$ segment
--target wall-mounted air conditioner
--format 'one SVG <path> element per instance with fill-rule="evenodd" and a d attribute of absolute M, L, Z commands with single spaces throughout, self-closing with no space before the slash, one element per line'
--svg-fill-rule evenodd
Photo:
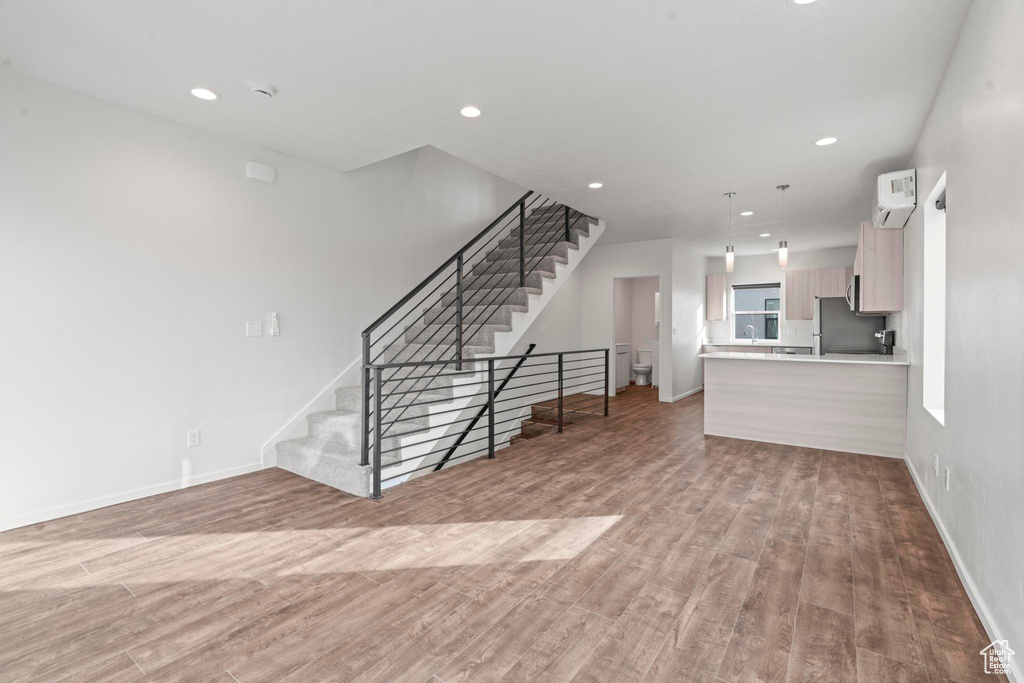
<path fill-rule="evenodd" d="M 917 199 L 916 184 L 916 169 L 901 171 L 884 174 L 878 177 L 873 225 L 877 228 L 890 229 L 903 229 L 916 206 Z"/>

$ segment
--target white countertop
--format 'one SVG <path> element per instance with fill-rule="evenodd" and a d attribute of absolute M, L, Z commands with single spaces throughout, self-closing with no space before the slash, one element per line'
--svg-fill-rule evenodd
<path fill-rule="evenodd" d="M 893 355 L 871 354 L 836 354 L 832 353 L 821 356 L 809 354 L 800 355 L 796 354 L 750 353 L 736 352 L 715 352 L 700 354 L 701 358 L 712 359 L 749 360 L 794 362 L 835 363 L 906 366 L 909 364 L 905 353 L 898 349 Z"/>
<path fill-rule="evenodd" d="M 761 339 L 755 342 L 748 340 L 726 341 L 705 341 L 701 344 L 705 346 L 746 346 L 769 347 L 793 347 L 812 348 L 812 344 L 804 341 L 793 341 L 765 340 Z"/>

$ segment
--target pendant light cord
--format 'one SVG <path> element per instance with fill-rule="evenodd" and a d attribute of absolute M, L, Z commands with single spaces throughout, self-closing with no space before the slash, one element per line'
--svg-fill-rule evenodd
<path fill-rule="evenodd" d="M 729 191 L 723 194 L 729 199 L 729 210 L 728 221 L 728 236 L 729 246 L 732 246 L 731 234 L 732 220 L 732 204 L 733 196 L 737 193 Z"/>
<path fill-rule="evenodd" d="M 732 219 L 732 201 L 734 192 L 728 193 L 729 205 L 729 217 L 728 221 L 729 243 L 732 247 L 731 233 Z"/>
<path fill-rule="evenodd" d="M 782 229 L 782 240 L 785 241 L 786 237 L 785 233 L 786 223 L 786 219 L 785 190 L 783 187 L 781 194 L 781 207 Z"/>
<path fill-rule="evenodd" d="M 782 241 L 785 242 L 786 217 L 785 204 L 785 191 L 791 186 L 787 184 L 783 184 L 776 187 L 781 191 L 781 207 L 782 237 Z"/>

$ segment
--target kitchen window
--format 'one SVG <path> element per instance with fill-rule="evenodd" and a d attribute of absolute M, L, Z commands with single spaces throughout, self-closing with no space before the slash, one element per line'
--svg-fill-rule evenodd
<path fill-rule="evenodd" d="M 757 339 L 779 340 L 779 320 L 781 305 L 781 283 L 765 283 L 761 284 L 733 285 L 732 289 L 734 320 L 734 339 L 739 340 L 752 339 L 748 326 L 753 326 Z"/>

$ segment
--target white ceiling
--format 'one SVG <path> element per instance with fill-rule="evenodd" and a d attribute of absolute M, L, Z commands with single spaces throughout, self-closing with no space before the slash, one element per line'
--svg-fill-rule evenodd
<path fill-rule="evenodd" d="M 792 251 L 853 244 L 857 224 L 868 217 L 875 175 L 906 165 L 955 45 L 970 0 L 821 0 L 802 7 L 783 0 L 559 0 L 389 0 L 293 1 L 250 0 L 0 0 L 0 59 L 5 68 L 189 125 L 246 140 L 339 170 L 349 170 L 429 143 L 530 188 L 541 190 L 608 221 L 608 243 L 676 236 L 694 238 L 706 254 L 720 254 L 726 241 L 726 190 L 736 190 L 735 211 L 755 210 L 755 216 L 735 220 L 736 253 L 767 253 L 776 242 L 779 216 L 778 183 L 789 183 L 787 237 Z M 272 83 L 280 94 L 268 102 L 247 93 L 250 80 Z M 199 85 L 221 92 L 222 99 L 211 104 L 191 97 L 188 90 Z M 471 121 L 457 114 L 464 104 L 477 104 L 485 114 Z M 836 145 L 817 148 L 812 142 L 828 134 L 840 138 Z M 585 187 L 594 179 L 606 185 L 596 192 Z"/>

